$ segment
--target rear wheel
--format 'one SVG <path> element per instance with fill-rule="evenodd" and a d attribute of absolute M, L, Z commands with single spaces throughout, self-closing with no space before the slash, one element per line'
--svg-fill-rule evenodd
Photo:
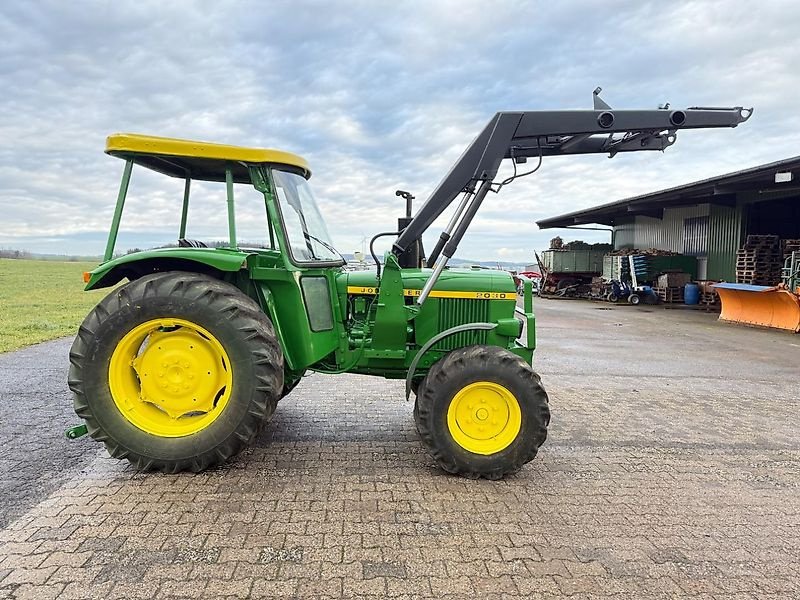
<path fill-rule="evenodd" d="M 556 289 L 560 291 L 577 285 L 580 283 L 578 279 L 572 278 L 565 278 L 560 280 L 559 280 L 557 284 Z"/>
<path fill-rule="evenodd" d="M 538 376 L 526 362 L 506 349 L 489 346 L 473 346 L 452 351 L 432 367 L 421 384 L 415 405 L 414 418 L 422 441 L 438 465 L 446 471 L 474 478 L 498 479 L 519 469 L 536 456 L 538 449 L 545 441 L 550 417 L 548 399 Z"/>
<path fill-rule="evenodd" d="M 283 386 L 283 356 L 272 325 L 256 303 L 233 286 L 204 275 L 180 272 L 168 272 L 142 277 L 112 292 L 88 315 L 81 326 L 70 353 L 69 385 L 74 395 L 75 412 L 85 420 L 91 437 L 104 443 L 112 456 L 129 460 L 139 468 L 175 472 L 186 470 L 199 471 L 224 462 L 250 442 L 273 413 Z"/>

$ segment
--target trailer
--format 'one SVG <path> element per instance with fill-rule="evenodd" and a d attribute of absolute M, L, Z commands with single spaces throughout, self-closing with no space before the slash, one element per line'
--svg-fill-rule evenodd
<path fill-rule="evenodd" d="M 542 252 L 541 258 L 537 255 L 543 277 L 540 287 L 540 294 L 547 295 L 588 297 L 591 293 L 591 287 L 594 279 L 601 275 L 605 250 L 595 250 L 583 249 L 575 250 L 567 248 L 552 248 Z"/>

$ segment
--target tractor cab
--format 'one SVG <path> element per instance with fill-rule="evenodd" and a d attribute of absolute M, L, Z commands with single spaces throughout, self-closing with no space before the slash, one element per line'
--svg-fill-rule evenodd
<path fill-rule="evenodd" d="M 180 225 L 177 237 L 179 247 L 192 248 L 208 247 L 208 242 L 186 238 L 192 181 L 220 182 L 226 185 L 228 240 L 214 245 L 228 251 L 242 249 L 237 239 L 237 218 L 233 184 L 250 184 L 265 195 L 264 231 L 270 242 L 258 247 L 246 246 L 245 250 L 257 252 L 265 250 L 280 251 L 296 265 L 342 265 L 345 261 L 335 249 L 308 183 L 311 173 L 307 162 L 299 156 L 279 150 L 241 147 L 219 144 L 125 133 L 112 135 L 107 138 L 106 153 L 126 161 L 115 212 L 103 262 L 113 259 L 121 217 L 134 164 L 185 181 Z"/>
<path fill-rule="evenodd" d="M 280 332 L 287 388 L 293 387 L 308 367 L 331 355 L 340 345 L 337 293 L 337 276 L 343 271 L 344 259 L 334 247 L 323 218 L 308 184 L 311 172 L 307 162 L 299 156 L 279 150 L 242 147 L 134 134 L 114 134 L 107 138 L 106 153 L 126 160 L 103 263 L 85 277 L 88 289 L 110 286 L 126 278 L 132 281 L 157 273 L 175 271 L 198 272 L 229 283 L 257 302 Z M 134 165 L 185 181 L 177 244 L 114 257 L 115 244 Z M 190 199 L 192 180 L 224 183 L 226 192 L 228 239 L 212 245 L 189 237 L 187 225 L 191 206 Z M 250 185 L 263 196 L 265 245 L 239 244 L 237 236 L 237 208 L 233 184 Z"/>

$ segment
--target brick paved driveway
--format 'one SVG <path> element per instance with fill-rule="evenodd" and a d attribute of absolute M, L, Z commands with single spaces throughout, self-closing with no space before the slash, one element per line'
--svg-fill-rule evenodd
<path fill-rule="evenodd" d="M 402 402 L 402 384 L 360 376 L 309 376 L 279 407 L 272 424 L 253 447 L 225 468 L 199 475 L 140 475 L 87 439 L 67 444 L 58 436 L 72 422 L 65 379 L 69 341 L 57 341 L 0 357 L 0 598 L 373 597 L 556 598 L 796 598 L 800 593 L 800 399 L 800 337 L 724 326 L 705 313 L 601 305 L 553 300 L 540 302 L 538 367 L 551 397 L 553 417 L 550 438 L 535 461 L 516 476 L 500 482 L 468 481 L 437 472 L 417 441 L 409 404 Z"/>

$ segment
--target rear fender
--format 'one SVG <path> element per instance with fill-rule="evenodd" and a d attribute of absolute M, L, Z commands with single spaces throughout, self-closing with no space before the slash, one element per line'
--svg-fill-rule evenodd
<path fill-rule="evenodd" d="M 145 275 L 164 271 L 177 270 L 203 273 L 222 278 L 226 272 L 235 273 L 245 267 L 249 253 L 235 250 L 207 248 L 166 248 L 133 253 L 105 262 L 90 272 L 85 290 L 99 289 L 112 286 L 124 279 L 134 280 Z"/>

